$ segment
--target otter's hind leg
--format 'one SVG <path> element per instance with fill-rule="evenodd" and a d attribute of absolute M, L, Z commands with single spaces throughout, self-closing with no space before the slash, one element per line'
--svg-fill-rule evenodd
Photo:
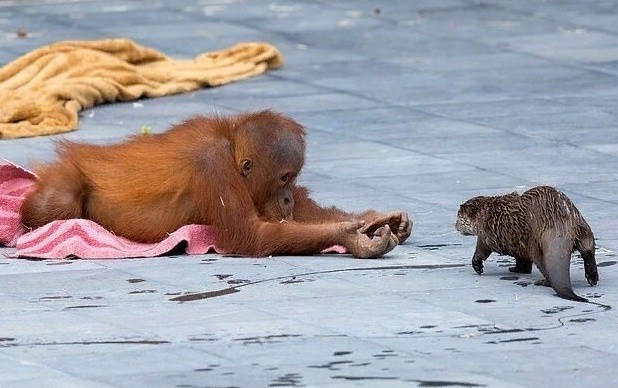
<path fill-rule="evenodd" d="M 33 190 L 29 192 L 21 207 L 22 224 L 30 228 L 37 228 L 55 220 L 59 220 L 75 218 L 83 218 L 83 212 L 86 195 L 86 186 L 82 175 L 75 166 L 68 164 L 56 164 L 46 167 L 40 174 L 40 178 Z"/>
<path fill-rule="evenodd" d="M 532 261 L 530 260 L 519 257 L 515 257 L 516 264 L 512 267 L 507 268 L 510 272 L 526 274 L 530 274 L 532 271 Z"/>
<path fill-rule="evenodd" d="M 585 276 L 589 284 L 593 286 L 597 284 L 599 278 L 595 256 L 595 246 L 594 237 L 588 225 L 580 227 L 575 247 L 581 254 L 584 261 Z"/>

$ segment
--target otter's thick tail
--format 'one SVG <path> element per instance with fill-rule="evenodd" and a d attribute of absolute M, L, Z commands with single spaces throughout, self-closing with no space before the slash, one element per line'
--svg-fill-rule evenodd
<path fill-rule="evenodd" d="M 545 243 L 543 249 L 543 263 L 544 267 L 542 271 L 549 282 L 552 288 L 556 291 L 557 295 L 565 299 L 582 302 L 588 302 L 587 299 L 575 294 L 572 288 L 570 277 L 570 267 L 571 255 L 573 248 L 573 244 L 565 233 L 561 233 L 557 231 L 553 231 L 545 235 Z"/>

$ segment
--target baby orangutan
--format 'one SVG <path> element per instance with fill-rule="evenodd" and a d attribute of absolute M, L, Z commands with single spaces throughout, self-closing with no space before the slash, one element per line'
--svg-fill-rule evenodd
<path fill-rule="evenodd" d="M 309 197 L 307 188 L 296 185 L 296 179 L 304 163 L 305 143 L 303 126 L 284 116 L 269 110 L 226 117 L 195 117 L 160 134 L 136 136 L 118 144 L 104 146 L 62 142 L 58 146 L 58 160 L 37 170 L 40 178 L 21 207 L 22 221 L 27 227 L 36 228 L 55 220 L 75 218 L 91 219 L 116 234 L 137 242 L 156 242 L 185 224 L 208 224 L 214 227 L 217 246 L 227 253 L 255 256 L 315 254 L 333 245 L 343 245 L 354 257 L 365 258 L 381 257 L 410 236 L 412 224 L 406 213 L 400 211 L 383 214 L 370 210 L 360 214 L 350 214 L 333 207 L 325 208 L 318 205 Z"/>

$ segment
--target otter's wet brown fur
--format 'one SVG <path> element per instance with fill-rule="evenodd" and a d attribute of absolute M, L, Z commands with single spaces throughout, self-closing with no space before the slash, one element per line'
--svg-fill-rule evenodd
<path fill-rule="evenodd" d="M 530 273 L 534 262 L 556 293 L 562 298 L 578 301 L 588 301 L 573 292 L 570 279 L 570 265 L 571 255 L 576 249 L 580 252 L 584 261 L 585 275 L 589 284 L 595 286 L 599 279 L 595 257 L 595 245 L 593 232 L 571 200 L 564 194 L 552 187 L 546 186 L 537 186 L 521 194 L 514 193 L 498 196 L 477 196 L 460 205 L 456 225 L 456 229 L 465 235 L 477 235 L 477 245 L 472 261 L 472 266 L 479 275 L 483 272 L 483 261 L 487 259 L 492 252 L 513 256 L 517 264 L 508 270 L 520 273 Z"/>

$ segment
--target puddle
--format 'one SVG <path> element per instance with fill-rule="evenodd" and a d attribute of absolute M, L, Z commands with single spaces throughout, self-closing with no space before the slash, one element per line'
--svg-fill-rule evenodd
<path fill-rule="evenodd" d="M 377 354 L 371 355 L 375 358 L 380 359 L 385 359 L 391 357 L 395 357 L 400 356 L 392 351 L 383 351 L 381 354 Z"/>
<path fill-rule="evenodd" d="M 500 329 L 494 328 L 485 330 L 480 328 L 479 327 L 479 331 L 483 332 L 485 334 L 502 334 L 511 333 L 524 332 L 524 330 L 522 329 Z"/>
<path fill-rule="evenodd" d="M 294 284 L 306 282 L 303 280 L 299 280 L 291 279 L 289 280 L 288 280 L 280 282 L 280 284 Z"/>
<path fill-rule="evenodd" d="M 415 330 L 411 330 L 409 331 L 405 331 L 397 332 L 396 335 L 409 335 L 425 333 L 422 331 Z"/>
<path fill-rule="evenodd" d="M 455 246 L 460 246 L 463 244 L 459 243 L 445 243 L 443 244 L 429 244 L 417 245 L 416 247 L 428 250 L 437 250 L 444 247 Z"/>
<path fill-rule="evenodd" d="M 527 337 L 523 338 L 518 338 L 495 341 L 491 341 L 485 343 L 487 344 L 508 343 L 519 342 L 535 341 L 541 339 L 538 337 Z"/>
<path fill-rule="evenodd" d="M 207 337 L 192 337 L 187 339 L 192 342 L 214 342 L 219 340 L 217 338 Z"/>
<path fill-rule="evenodd" d="M 519 278 L 519 276 L 516 276 L 512 275 L 510 276 L 506 276 L 500 277 L 500 280 L 506 280 L 511 281 L 518 280 Z"/>
<path fill-rule="evenodd" d="M 333 356 L 340 356 L 352 354 L 352 351 L 335 351 L 333 354 Z"/>
<path fill-rule="evenodd" d="M 475 303 L 492 303 L 497 301 L 490 299 L 478 299 L 480 300 L 475 300 Z"/>
<path fill-rule="evenodd" d="M 348 365 L 351 367 L 361 367 L 371 365 L 371 363 L 367 362 L 363 362 L 361 363 L 357 363 Z"/>
<path fill-rule="evenodd" d="M 288 373 L 275 379 L 274 379 L 272 383 L 267 386 L 271 387 L 299 387 L 306 386 L 302 382 L 302 376 L 297 373 Z"/>
<path fill-rule="evenodd" d="M 323 369 L 327 369 L 333 371 L 335 371 L 342 370 L 336 366 L 340 365 L 351 364 L 354 362 L 350 360 L 343 360 L 341 361 L 335 361 L 329 362 L 325 364 L 319 365 L 309 365 L 306 367 L 310 368 Z"/>
<path fill-rule="evenodd" d="M 132 279 L 127 279 L 127 282 L 132 283 L 138 283 L 143 282 L 146 280 L 139 278 L 130 278 Z"/>
<path fill-rule="evenodd" d="M 227 281 L 227 283 L 232 285 L 245 284 L 251 283 L 251 281 L 246 279 L 235 279 Z"/>
<path fill-rule="evenodd" d="M 544 313 L 547 314 L 555 314 L 563 311 L 568 310 L 573 308 L 573 306 L 556 306 L 550 309 L 544 309 L 540 311 Z"/>
<path fill-rule="evenodd" d="M 79 305 L 75 306 L 69 306 L 64 308 L 63 310 L 80 309 L 94 308 L 109 307 L 108 305 Z"/>
<path fill-rule="evenodd" d="M 57 300 L 68 299 L 72 298 L 72 296 L 64 295 L 62 296 L 47 296 L 41 297 L 37 300 L 42 301 Z"/>
<path fill-rule="evenodd" d="M 569 322 L 584 323 L 582 322 L 592 321 L 596 321 L 596 319 L 592 318 L 576 318 L 574 319 L 570 319 Z"/>
<path fill-rule="evenodd" d="M 614 261 L 606 261 L 598 263 L 597 262 L 597 267 L 603 267 L 612 266 L 616 264 L 618 262 Z"/>
<path fill-rule="evenodd" d="M 299 334 L 277 334 L 275 335 L 271 335 L 256 337 L 251 337 L 237 338 L 232 340 L 235 341 L 243 342 L 243 345 L 253 344 L 274 343 L 280 343 L 281 339 L 288 338 L 296 338 L 302 336 Z"/>
<path fill-rule="evenodd" d="M 487 385 L 482 384 L 478 384 L 465 382 L 453 381 L 426 380 L 405 380 L 411 382 L 416 382 L 418 387 L 484 387 Z"/>
<path fill-rule="evenodd" d="M 208 292 L 188 294 L 179 296 L 169 299 L 171 301 L 185 302 L 189 301 L 193 301 L 211 298 L 236 293 L 241 291 L 236 288 L 231 287 L 225 289 Z"/>
<path fill-rule="evenodd" d="M 137 290 L 129 292 L 128 294 L 140 294 L 151 293 L 155 293 L 158 291 L 150 289 L 145 289 L 147 290 Z"/>
<path fill-rule="evenodd" d="M 118 345 L 131 344 L 152 345 L 169 344 L 171 341 L 159 340 L 104 340 L 94 341 L 85 340 L 83 341 L 61 342 L 40 342 L 17 344 L 13 344 L 12 346 L 57 346 L 70 345 L 68 346 L 77 345 Z"/>
<path fill-rule="evenodd" d="M 337 379 L 349 381 L 358 381 L 379 380 L 398 380 L 398 378 L 396 377 L 378 376 L 352 376 L 334 375 L 336 376 L 331 376 L 331 379 Z"/>
<path fill-rule="evenodd" d="M 216 275 L 212 275 L 218 278 L 219 280 L 223 280 L 232 276 L 234 275 L 231 274 L 214 274 Z"/>

